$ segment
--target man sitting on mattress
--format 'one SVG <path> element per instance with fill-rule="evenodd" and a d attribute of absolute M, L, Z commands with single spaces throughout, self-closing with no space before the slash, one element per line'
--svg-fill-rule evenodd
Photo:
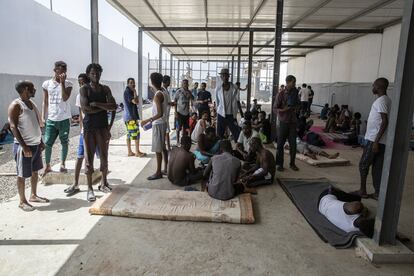
<path fill-rule="evenodd" d="M 374 219 L 367 219 L 367 210 L 361 202 L 361 197 L 351 194 L 346 193 L 331 186 L 323 192 L 321 194 L 318 201 L 318 206 L 319 212 L 323 215 L 333 224 L 340 229 L 347 233 L 356 231 L 360 231 L 368 237 L 372 237 L 374 226 Z"/>
<path fill-rule="evenodd" d="M 197 181 L 202 179 L 203 171 L 196 169 L 194 164 L 195 156 L 190 152 L 191 144 L 191 138 L 184 135 L 181 139 L 181 147 L 174 148 L 170 153 L 170 157 L 168 171 L 168 179 L 175 185 L 182 186 L 186 186 L 194 183 Z"/>
<path fill-rule="evenodd" d="M 331 154 L 329 154 L 321 149 L 320 147 L 314 146 L 308 143 L 297 138 L 297 152 L 304 155 L 309 157 L 312 159 L 317 160 L 317 155 L 325 157 L 329 159 L 335 159 L 339 157 L 339 153 Z M 289 145 L 285 143 L 285 149 L 289 150 Z"/>
<path fill-rule="evenodd" d="M 272 153 L 268 150 L 263 147 L 260 137 L 253 137 L 250 141 L 250 151 L 256 155 L 256 165 L 244 173 L 241 177 L 241 183 L 245 184 L 247 188 L 248 187 L 256 187 L 261 185 L 265 185 L 272 184 L 274 179 L 276 166 L 276 162 Z"/>

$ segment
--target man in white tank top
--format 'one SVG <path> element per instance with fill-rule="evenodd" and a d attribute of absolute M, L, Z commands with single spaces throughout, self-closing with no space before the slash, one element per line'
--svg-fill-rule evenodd
<path fill-rule="evenodd" d="M 39 203 L 46 203 L 50 200 L 37 195 L 38 171 L 43 168 L 42 159 L 42 152 L 45 146 L 42 140 L 40 125 L 40 115 L 36 105 L 31 99 L 35 94 L 36 90 L 32 82 L 28 81 L 19 81 L 15 87 L 20 97 L 13 101 L 8 108 L 8 114 L 10 127 L 15 139 L 13 148 L 16 162 L 17 174 L 17 183 L 20 200 L 19 208 L 25 211 L 32 211 L 35 209 L 27 200 L 25 196 L 25 179 L 31 177 L 31 194 L 29 201 Z"/>
<path fill-rule="evenodd" d="M 163 156 L 168 154 L 165 144 L 165 137 L 167 125 L 164 115 L 164 112 L 166 112 L 168 104 L 167 99 L 166 100 L 162 91 L 162 87 L 163 75 L 159 73 L 154 72 L 150 76 L 152 87 L 156 92 L 154 98 L 152 109 L 152 116 L 148 119 L 141 121 L 142 127 L 152 122 L 152 152 L 156 153 L 157 164 L 157 168 L 156 173 L 146 179 L 151 180 L 162 179 L 162 173 L 161 169 Z"/>

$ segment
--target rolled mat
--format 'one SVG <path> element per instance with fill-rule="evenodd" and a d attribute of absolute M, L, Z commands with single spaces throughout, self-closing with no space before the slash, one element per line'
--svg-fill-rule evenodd
<path fill-rule="evenodd" d="M 324 191 L 331 185 L 327 179 L 315 179 L 311 180 L 301 179 L 278 179 L 279 183 L 291 200 L 302 214 L 307 221 L 322 240 L 339 249 L 351 247 L 357 236 L 365 236 L 360 231 L 350 232 L 348 233 L 338 228 L 328 220 L 323 215 L 319 213 L 318 204 L 319 197 L 323 191 Z"/>
<path fill-rule="evenodd" d="M 230 200 L 224 201 L 213 199 L 207 193 L 195 191 L 189 192 L 178 190 L 166 190 L 146 189 L 129 186 L 119 186 L 114 188 L 112 192 L 106 195 L 93 204 L 89 210 L 90 214 L 101 215 L 107 215 L 160 220 L 220 222 L 244 224 L 250 224 L 255 222 L 253 211 L 251 198 L 250 194 L 242 194 Z"/>

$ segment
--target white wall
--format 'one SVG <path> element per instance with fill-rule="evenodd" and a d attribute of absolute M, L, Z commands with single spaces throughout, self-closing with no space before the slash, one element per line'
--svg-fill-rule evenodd
<path fill-rule="evenodd" d="M 297 79 L 298 80 L 303 80 L 305 75 L 305 57 L 300 57 L 289 60 L 289 61 L 287 65 L 287 75 L 294 75 Z"/>
<path fill-rule="evenodd" d="M 7 106 L 17 95 L 14 89 L 15 81 L 22 79 L 28 79 L 34 82 L 38 91 L 37 100 L 41 95 L 41 82 L 52 77 L 53 73 L 53 63 L 58 60 L 64 60 L 68 65 L 68 78 L 76 81 L 78 74 L 84 72 L 90 61 L 90 31 L 53 12 L 32 0 L 0 0 L 0 89 L 0 95 L 2 99 L 0 103 L 0 124 L 7 120 Z M 110 86 L 117 101 L 122 101 L 122 94 L 127 77 L 137 77 L 137 53 L 123 47 L 101 35 L 99 39 L 100 55 L 100 63 L 103 68 L 102 80 Z M 143 61 L 144 78 L 143 85 L 143 97 L 147 98 L 147 76 L 146 57 Z M 72 113 L 78 112 L 73 104 L 76 96 L 71 96 Z M 77 93 L 77 87 L 74 87 L 74 95 Z"/>
<path fill-rule="evenodd" d="M 384 30 L 382 42 L 381 57 L 380 56 L 379 75 L 388 78 L 392 82 L 394 81 L 394 77 L 396 68 L 398 52 L 399 40 L 401 28 L 401 25 L 396 25 L 391 27 Z"/>
<path fill-rule="evenodd" d="M 309 83 L 309 82 L 322 83 L 330 82 L 331 78 L 332 56 L 333 49 L 324 49 L 319 51 L 313 52 L 306 56 L 305 67 L 305 74 L 304 78 L 302 82 Z"/>

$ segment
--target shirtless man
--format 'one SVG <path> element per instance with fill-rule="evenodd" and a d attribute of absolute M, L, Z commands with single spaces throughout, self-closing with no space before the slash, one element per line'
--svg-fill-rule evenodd
<path fill-rule="evenodd" d="M 272 153 L 268 150 L 264 148 L 261 141 L 259 137 L 253 137 L 250 142 L 250 151 L 256 153 L 257 157 L 257 161 L 255 166 L 250 169 L 241 176 L 241 182 L 247 186 L 245 187 L 256 187 L 262 185 L 272 184 L 274 179 L 275 174 L 276 162 L 274 157 Z"/>
<path fill-rule="evenodd" d="M 200 162 L 207 165 L 211 157 L 219 152 L 219 140 L 216 135 L 216 130 L 212 127 L 208 127 L 205 132 L 205 134 L 200 134 L 198 140 L 198 148 L 194 153 L 196 157 Z"/>
<path fill-rule="evenodd" d="M 181 147 L 176 147 L 171 151 L 170 156 L 168 171 L 168 179 L 175 185 L 182 186 L 186 186 L 194 183 L 202 178 L 202 171 L 196 169 L 194 165 L 195 157 L 190 151 L 191 145 L 191 138 L 188 136 L 183 136 L 181 140 Z"/>

